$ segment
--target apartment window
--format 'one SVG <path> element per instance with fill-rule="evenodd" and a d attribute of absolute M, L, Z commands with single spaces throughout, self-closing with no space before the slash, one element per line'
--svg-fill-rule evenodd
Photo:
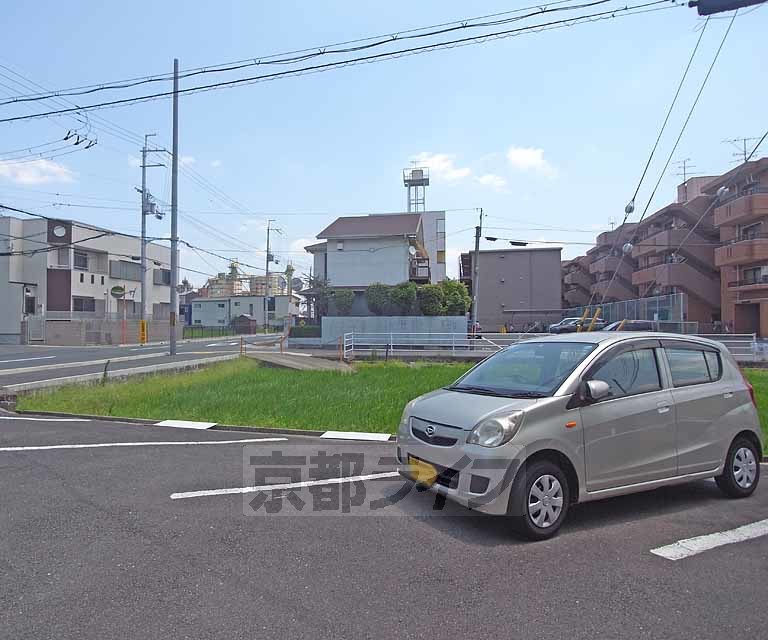
<path fill-rule="evenodd" d="M 202 308 L 202 304 L 200 303 L 194 303 L 193 306 L 193 308 L 197 308 L 198 309 Z"/>
<path fill-rule="evenodd" d="M 759 237 L 762 224 L 760 222 L 740 227 L 739 232 L 739 240 L 750 240 Z"/>
<path fill-rule="evenodd" d="M 80 283 L 84 283 L 84 274 L 82 273 L 79 274 L 79 279 Z"/>
<path fill-rule="evenodd" d="M 344 249 L 344 242 L 340 240 L 339 242 L 338 240 L 336 246 L 337 250 L 338 251 L 343 251 Z"/>
<path fill-rule="evenodd" d="M 56 262 L 57 266 L 62 267 L 69 267 L 69 248 L 59 248 L 56 253 Z"/>
<path fill-rule="evenodd" d="M 746 268 L 742 269 L 742 281 L 746 284 L 753 283 L 757 283 L 761 281 L 762 277 L 762 271 L 761 267 L 753 267 L 751 268 Z"/>
<path fill-rule="evenodd" d="M 84 297 L 72 297 L 72 307 L 73 311 L 84 312 L 95 312 L 95 299 L 91 297 L 90 298 Z"/>
<path fill-rule="evenodd" d="M 74 259 L 73 263 L 75 269 L 88 270 L 88 254 L 84 252 L 80 251 L 74 251 Z"/>
<path fill-rule="evenodd" d="M 170 286 L 171 274 L 170 270 L 166 269 L 155 269 L 153 273 L 153 282 L 157 285 L 161 285 Z"/>
<path fill-rule="evenodd" d="M 440 264 L 444 264 L 445 262 L 445 256 L 446 252 L 443 250 L 438 250 L 436 256 L 437 254 L 437 263 Z"/>
<path fill-rule="evenodd" d="M 234 306 L 240 306 L 240 302 L 239 301 L 235 301 L 237 302 L 234 302 Z"/>
<path fill-rule="evenodd" d="M 219 319 L 218 322 L 220 324 L 225 324 L 226 321 L 223 319 Z"/>
<path fill-rule="evenodd" d="M 90 282 L 91 284 L 95 284 L 95 275 L 91 274 L 90 278 Z"/>
<path fill-rule="evenodd" d="M 105 277 L 102 275 L 100 279 L 101 285 L 104 285 L 105 283 Z"/>
<path fill-rule="evenodd" d="M 218 303 L 217 306 L 219 308 L 223 308 L 221 309 L 225 308 L 225 304 L 223 303 Z"/>
<path fill-rule="evenodd" d="M 201 324 L 202 322 L 202 321 L 198 319 L 199 320 L 194 320 L 194 324 Z"/>
<path fill-rule="evenodd" d="M 141 265 L 137 263 L 122 261 L 109 261 L 109 274 L 111 278 L 141 282 Z"/>

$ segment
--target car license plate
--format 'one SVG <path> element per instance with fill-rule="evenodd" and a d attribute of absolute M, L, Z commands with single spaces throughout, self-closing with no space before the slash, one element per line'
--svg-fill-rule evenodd
<path fill-rule="evenodd" d="M 408 459 L 409 471 L 413 480 L 423 485 L 430 486 L 434 483 L 438 475 L 438 471 L 433 465 L 413 457 L 409 455 Z"/>

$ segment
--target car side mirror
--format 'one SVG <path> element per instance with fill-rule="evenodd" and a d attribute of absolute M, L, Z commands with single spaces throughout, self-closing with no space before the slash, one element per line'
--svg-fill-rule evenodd
<path fill-rule="evenodd" d="M 607 397 L 610 393 L 610 386 L 605 381 L 599 380 L 591 380 L 583 383 L 584 385 L 582 397 L 585 403 L 592 403 Z"/>

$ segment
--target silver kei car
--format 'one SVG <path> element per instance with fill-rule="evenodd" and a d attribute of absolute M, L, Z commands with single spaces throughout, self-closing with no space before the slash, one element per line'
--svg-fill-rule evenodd
<path fill-rule="evenodd" d="M 590 332 L 543 337 L 517 343 L 484 360 L 450 386 L 413 399 L 404 410 L 397 437 L 397 455 L 404 476 L 476 511 L 509 515 L 512 527 L 530 539 L 544 539 L 556 534 L 573 504 L 711 477 L 728 497 L 743 498 L 751 495 L 759 483 L 762 442 L 753 391 L 726 348 L 720 343 L 696 337 L 659 333 Z"/>

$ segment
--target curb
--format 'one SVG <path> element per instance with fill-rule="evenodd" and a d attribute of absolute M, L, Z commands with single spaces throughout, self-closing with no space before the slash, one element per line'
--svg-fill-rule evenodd
<path fill-rule="evenodd" d="M 87 414 L 76 414 L 61 412 L 31 411 L 19 410 L 14 413 L 20 416 L 31 416 L 73 418 L 80 418 L 99 421 L 154 426 L 160 420 L 109 416 L 103 416 Z M 329 430 L 292 429 L 288 428 L 233 425 L 216 424 L 206 431 L 231 431 L 251 433 L 256 432 L 284 435 L 296 435 L 318 438 Z M 359 440 L 350 440 L 343 442 L 357 443 L 382 444 L 382 442 Z M 388 442 L 395 442 L 395 435 L 390 435 Z M 13 415 L 13 412 L 5 412 L 9 415 Z"/>

